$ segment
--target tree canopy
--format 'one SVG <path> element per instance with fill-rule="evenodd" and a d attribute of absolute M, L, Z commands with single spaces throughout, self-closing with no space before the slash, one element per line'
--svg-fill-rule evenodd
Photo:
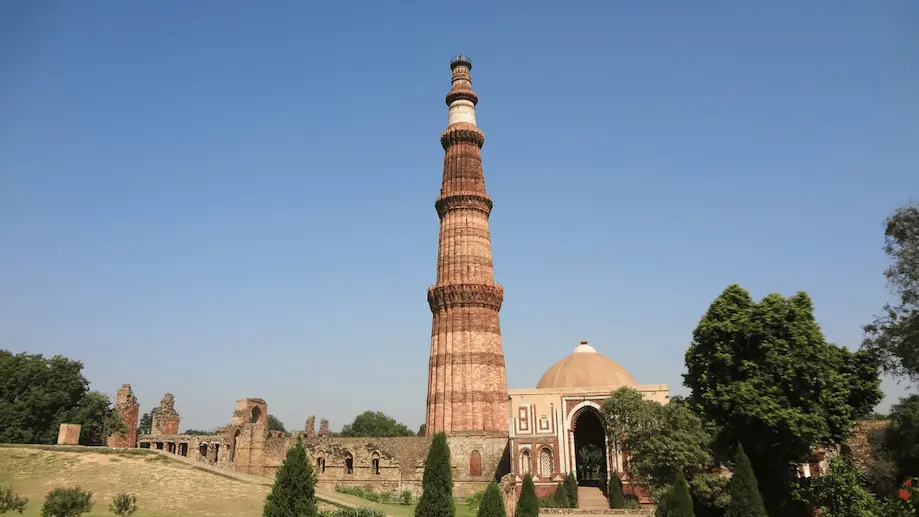
<path fill-rule="evenodd" d="M 344 437 L 382 437 L 415 436 L 416 434 L 407 427 L 384 413 L 377 411 L 369 411 L 359 414 L 352 423 L 343 426 L 340 435 Z"/>
<path fill-rule="evenodd" d="M 283 423 L 276 416 L 272 414 L 268 414 L 267 419 L 268 429 L 272 431 L 280 431 L 286 433 L 288 433 Z"/>
<path fill-rule="evenodd" d="M 623 452 L 631 453 L 631 444 L 630 437 L 654 425 L 660 405 L 652 401 L 646 400 L 636 389 L 629 387 L 622 387 L 613 392 L 602 404 L 602 412 L 608 443 L 614 448 Z"/>
<path fill-rule="evenodd" d="M 6 350 L 0 350 L 0 443 L 19 443 L 52 444 L 56 442 L 60 423 L 81 423 L 68 422 L 74 415 L 89 390 L 89 383 L 82 374 L 83 364 L 59 355 L 47 359 L 40 354 L 13 354 Z"/>
<path fill-rule="evenodd" d="M 787 502 L 795 476 L 793 464 L 806 460 L 814 446 L 826 446 L 843 442 L 859 417 L 867 416 L 882 397 L 877 364 L 871 354 L 864 351 L 853 352 L 826 342 L 814 317 L 811 299 L 802 291 L 788 298 L 772 293 L 757 304 L 741 286 L 731 285 L 713 302 L 693 333 L 693 341 L 686 355 L 687 372 L 683 381 L 691 391 L 689 402 L 708 425 L 715 438 L 715 452 L 723 458 L 734 445 L 743 441 L 766 500 L 778 510 Z"/>
<path fill-rule="evenodd" d="M 895 303 L 885 305 L 881 314 L 870 324 L 864 326 L 865 336 L 863 347 L 877 355 L 886 372 L 919 381 L 919 203 L 911 202 L 898 208 L 885 222 L 885 237 L 884 252 L 893 261 L 884 274 L 891 292 L 897 299 Z"/>

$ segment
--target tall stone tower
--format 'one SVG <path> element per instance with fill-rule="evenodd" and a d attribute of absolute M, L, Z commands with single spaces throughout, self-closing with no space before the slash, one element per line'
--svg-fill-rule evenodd
<path fill-rule="evenodd" d="M 428 289 L 428 302 L 433 315 L 427 404 L 426 431 L 428 435 L 443 431 L 449 435 L 472 434 L 508 435 L 508 399 L 504 358 L 498 314 L 503 301 L 503 288 L 494 281 L 489 225 L 492 201 L 486 192 L 480 151 L 485 137 L 476 125 L 475 109 L 478 99 L 471 85 L 471 60 L 461 54 L 451 61 L 452 87 L 445 97 L 449 110 L 448 126 L 440 138 L 445 152 L 442 188 L 435 207 L 440 219 L 439 245 L 436 284 Z"/>
<path fill-rule="evenodd" d="M 136 398 L 131 388 L 130 384 L 123 384 L 121 388 L 117 391 L 114 409 L 120 416 L 125 424 L 127 431 L 123 434 L 114 434 L 107 438 L 107 445 L 111 448 L 132 448 L 136 447 L 137 439 L 137 429 L 140 407 Z"/>

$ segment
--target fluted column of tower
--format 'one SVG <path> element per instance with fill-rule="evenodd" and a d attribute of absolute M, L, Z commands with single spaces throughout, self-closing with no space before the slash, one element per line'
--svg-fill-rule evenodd
<path fill-rule="evenodd" d="M 452 87 L 445 98 L 449 109 L 448 127 L 440 137 L 445 152 L 442 188 L 435 207 L 440 218 L 440 226 L 436 284 L 428 289 L 428 302 L 433 315 L 433 324 L 430 354 L 426 426 L 427 435 L 442 431 L 449 435 L 486 433 L 504 435 L 508 433 L 508 400 L 505 367 L 498 314 L 503 300 L 503 288 L 494 281 L 489 225 L 492 202 L 486 192 L 480 150 L 484 142 L 484 135 L 476 126 L 475 109 L 478 99 L 471 86 L 471 60 L 461 54 L 451 61 Z"/>

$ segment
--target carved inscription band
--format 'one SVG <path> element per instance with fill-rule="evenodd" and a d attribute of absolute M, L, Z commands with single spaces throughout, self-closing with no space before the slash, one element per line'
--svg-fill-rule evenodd
<path fill-rule="evenodd" d="M 471 312 L 476 310 L 467 308 L 463 311 L 467 313 L 457 317 L 453 315 L 447 317 L 441 317 L 441 313 L 435 313 L 432 328 L 432 338 L 451 332 L 483 332 L 500 336 L 501 334 L 498 314 L 490 309 L 479 309 L 483 312 Z"/>
<path fill-rule="evenodd" d="M 448 106 L 454 102 L 460 100 L 470 101 L 473 105 L 477 105 L 478 99 L 477 95 L 473 90 L 466 88 L 454 88 L 449 91 L 445 98 L 445 101 Z"/>
<path fill-rule="evenodd" d="M 460 352 L 458 353 L 445 353 L 432 355 L 430 361 L 430 367 L 433 368 L 449 364 L 454 365 L 478 365 L 500 367 L 505 367 L 505 362 L 503 354 L 497 353 L 490 353 Z"/>
<path fill-rule="evenodd" d="M 450 127 L 442 133 L 441 138 L 442 147 L 446 150 L 451 146 L 460 142 L 468 142 L 473 143 L 480 149 L 484 143 L 484 134 L 475 126 L 471 124 L 457 124 Z"/>
<path fill-rule="evenodd" d="M 484 307 L 499 311 L 503 301 L 503 288 L 498 284 L 493 285 L 471 284 L 453 284 L 449 285 L 431 287 L 428 291 L 428 300 L 432 314 L 444 309 L 458 307 Z"/>
<path fill-rule="evenodd" d="M 506 391 L 494 390 L 496 391 L 450 391 L 450 403 L 495 403 L 507 401 L 508 395 Z M 434 395 L 434 404 L 444 404 L 445 400 L 445 392 L 436 392 Z"/>

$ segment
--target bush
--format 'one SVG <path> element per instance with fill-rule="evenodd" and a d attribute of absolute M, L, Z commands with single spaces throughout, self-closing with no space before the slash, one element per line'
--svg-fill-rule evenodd
<path fill-rule="evenodd" d="M 570 508 L 570 502 L 568 498 L 566 487 L 562 483 L 558 483 L 555 492 L 553 496 L 553 500 L 557 508 Z"/>
<path fill-rule="evenodd" d="M 447 442 L 445 433 L 441 432 L 435 434 L 425 462 L 422 483 L 422 493 L 414 513 L 415 517 L 455 517 L 455 504 L 452 493 L 453 483 L 449 448 Z"/>
<path fill-rule="evenodd" d="M 689 488 L 682 471 L 678 471 L 675 484 L 662 498 L 657 506 L 656 517 L 694 517 L 694 511 L 693 502 L 689 492 Z"/>
<path fill-rule="evenodd" d="M 466 498 L 465 502 L 471 511 L 477 512 L 484 496 L 485 490 L 477 492 L 470 496 Z"/>
<path fill-rule="evenodd" d="M 412 493 L 411 491 L 406 489 L 402 491 L 400 499 L 401 504 L 406 505 L 410 505 L 412 501 Z"/>
<path fill-rule="evenodd" d="M 733 475 L 729 482 L 729 491 L 731 499 L 724 517 L 767 517 L 763 500 L 758 488 L 758 484 L 749 459 L 744 452 L 743 446 L 739 444 L 735 453 Z"/>
<path fill-rule="evenodd" d="M 72 488 L 58 488 L 53 490 L 48 493 L 42 507 L 41 512 L 41 517 L 77 517 L 92 510 L 93 505 L 91 492 L 82 490 L 78 487 Z"/>
<path fill-rule="evenodd" d="M 268 495 L 263 510 L 263 517 L 313 517 L 317 515 L 317 507 L 315 499 L 315 487 L 316 479 L 302 442 L 302 438 L 298 438 L 296 445 L 288 449 L 286 456 L 276 473 L 274 486 Z"/>
<path fill-rule="evenodd" d="M 318 512 L 317 517 L 386 517 L 386 514 L 380 510 L 362 507 L 357 508 L 339 508 L 332 510 L 323 510 Z"/>
<path fill-rule="evenodd" d="M 22 514 L 29 499 L 24 497 L 21 497 L 14 493 L 11 487 L 0 487 L 0 514 L 12 511 Z"/>
<path fill-rule="evenodd" d="M 621 509 L 626 508 L 626 502 L 623 493 L 621 481 L 617 472 L 615 472 L 611 478 L 608 487 L 608 496 L 610 508 L 617 509 Z"/>
<path fill-rule="evenodd" d="M 539 512 L 540 502 L 535 490 L 535 486 L 530 473 L 526 473 L 522 482 L 521 492 L 516 506 L 515 517 L 538 517 Z"/>
<path fill-rule="evenodd" d="M 578 485 L 577 480 L 574 474 L 569 472 L 565 479 L 565 486 L 567 491 L 568 499 L 570 503 L 571 508 L 578 508 Z"/>
<path fill-rule="evenodd" d="M 504 499 L 497 483 L 492 481 L 482 495 L 481 502 L 478 508 L 477 517 L 506 517 Z"/>
<path fill-rule="evenodd" d="M 119 493 L 115 497 L 110 504 L 109 511 L 114 514 L 124 517 L 132 515 L 137 511 L 136 498 L 133 494 Z"/>

